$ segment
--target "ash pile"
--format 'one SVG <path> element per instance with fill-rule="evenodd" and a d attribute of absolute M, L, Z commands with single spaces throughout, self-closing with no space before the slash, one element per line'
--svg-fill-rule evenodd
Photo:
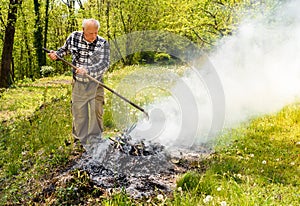
<path fill-rule="evenodd" d="M 199 162 L 199 152 L 193 153 L 195 154 L 189 153 L 189 158 L 181 156 L 180 155 L 187 155 L 187 153 L 178 153 L 178 149 L 176 156 L 172 155 L 159 143 L 148 142 L 143 140 L 133 140 L 130 135 L 130 130 L 129 130 L 116 137 L 108 139 L 93 145 L 84 153 L 73 169 L 79 169 L 87 172 L 94 184 L 108 191 L 125 190 L 127 194 L 134 198 L 147 198 L 161 193 L 166 194 L 171 193 L 176 185 L 175 179 L 178 174 L 183 173 L 188 169 L 190 169 L 188 165 L 191 165 L 191 161 L 195 161 Z M 209 152 L 208 150 L 200 152 L 203 154 Z M 184 157 L 185 161 L 181 161 Z"/>

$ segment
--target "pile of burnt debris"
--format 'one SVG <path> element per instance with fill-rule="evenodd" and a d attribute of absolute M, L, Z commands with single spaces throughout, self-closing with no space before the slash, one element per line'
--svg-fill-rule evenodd
<path fill-rule="evenodd" d="M 133 139 L 127 131 L 116 137 L 103 140 L 97 144 L 93 144 L 84 152 L 76 146 L 73 158 L 67 168 L 57 170 L 49 180 L 45 180 L 42 184 L 43 188 L 41 192 L 34 195 L 32 200 L 36 203 L 52 203 L 56 201 L 64 205 L 72 202 L 72 204 L 85 205 L 84 198 L 86 192 L 96 199 L 102 196 L 109 196 L 121 192 L 137 200 L 149 200 L 162 194 L 166 196 L 171 196 L 176 186 L 176 181 L 179 175 L 191 170 L 201 171 L 206 169 L 206 166 L 200 163 L 212 153 L 212 150 L 204 146 L 191 149 L 186 149 L 178 148 L 171 150 L 158 143 L 142 140 Z"/>
<path fill-rule="evenodd" d="M 168 194 L 176 187 L 176 177 L 185 172 L 193 167 L 197 166 L 203 157 L 211 153 L 211 150 L 202 147 L 201 150 L 191 152 L 186 150 L 181 150 L 176 149 L 176 152 L 167 150 L 159 143 L 148 142 L 144 140 L 133 140 L 130 135 L 130 131 L 126 131 L 119 136 L 105 140 L 95 145 L 82 155 L 80 160 L 73 166 L 71 170 L 78 169 L 87 172 L 95 185 L 108 191 L 113 190 L 125 190 L 127 194 L 134 198 L 147 198 L 159 193 Z"/>

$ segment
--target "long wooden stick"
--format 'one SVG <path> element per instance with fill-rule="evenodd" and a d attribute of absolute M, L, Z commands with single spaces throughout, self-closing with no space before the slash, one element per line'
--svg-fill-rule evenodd
<path fill-rule="evenodd" d="M 144 113 L 147 117 L 149 120 L 149 116 L 147 112 L 142 108 L 136 104 L 132 102 L 118 93 L 101 82 L 87 74 L 84 75 L 89 78 L 91 80 L 97 83 L 104 88 L 108 90 L 112 93 L 114 94 L 123 100 L 131 105 Z M 70 66 L 76 70 L 79 68 L 70 63 L 64 59 L 57 55 L 56 55 L 59 60 Z M 44 51 L 48 53 L 50 53 L 50 50 L 43 48 Z"/>

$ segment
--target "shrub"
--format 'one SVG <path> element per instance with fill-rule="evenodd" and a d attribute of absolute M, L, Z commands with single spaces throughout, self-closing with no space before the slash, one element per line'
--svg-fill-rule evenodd
<path fill-rule="evenodd" d="M 42 76 L 45 77 L 53 76 L 55 72 L 55 68 L 54 68 L 51 66 L 42 66 L 40 71 Z"/>

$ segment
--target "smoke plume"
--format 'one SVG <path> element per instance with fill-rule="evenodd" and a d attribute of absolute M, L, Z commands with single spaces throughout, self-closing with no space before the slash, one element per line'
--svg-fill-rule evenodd
<path fill-rule="evenodd" d="M 215 67 L 221 79 L 225 93 L 226 103 L 226 125 L 236 124 L 251 117 L 276 112 L 287 104 L 297 101 L 300 95 L 300 61 L 299 57 L 300 53 L 300 18 L 298 9 L 300 5 L 298 1 L 294 1 L 282 6 L 271 15 L 263 16 L 256 19 L 246 20 L 242 23 L 237 32 L 236 35 L 222 39 L 218 50 L 209 57 Z"/>
<path fill-rule="evenodd" d="M 167 146 L 187 147 L 197 144 L 206 142 L 216 135 L 216 131 L 211 132 L 214 127 L 214 116 L 222 115 L 218 109 L 224 107 L 225 111 L 223 121 L 224 128 L 233 127 L 256 116 L 276 112 L 286 105 L 299 100 L 300 92 L 300 20 L 299 12 L 300 2 L 292 1 L 279 7 L 271 13 L 245 19 L 233 35 L 221 39 L 214 51 L 208 55 L 207 60 L 218 76 L 222 86 L 224 100 L 212 99 L 211 90 L 212 86 L 207 84 L 207 79 L 213 70 L 207 70 L 207 62 L 200 66 L 200 71 L 193 69 L 186 72 L 183 77 L 178 78 L 175 85 L 170 88 L 171 95 L 155 102 L 147 108 L 150 112 L 150 121 L 141 120 L 131 134 L 136 138 L 155 140 Z M 157 82 L 157 78 L 150 80 Z"/>

